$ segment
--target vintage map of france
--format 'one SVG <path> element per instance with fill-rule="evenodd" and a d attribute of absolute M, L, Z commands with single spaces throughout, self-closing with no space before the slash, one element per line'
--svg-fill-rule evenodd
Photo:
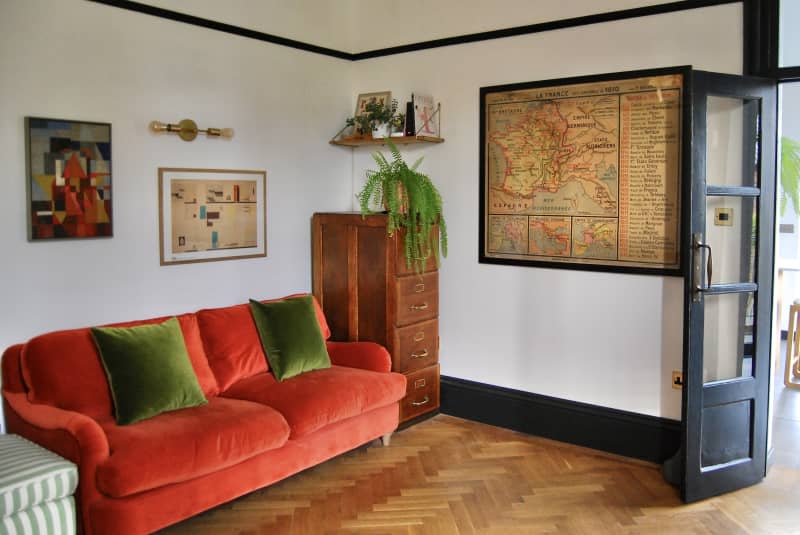
<path fill-rule="evenodd" d="M 486 93 L 484 185 L 485 191 L 485 255 L 489 257 L 536 261 L 599 264 L 617 266 L 675 269 L 679 268 L 681 96 L 682 78 L 679 73 L 651 77 Z"/>

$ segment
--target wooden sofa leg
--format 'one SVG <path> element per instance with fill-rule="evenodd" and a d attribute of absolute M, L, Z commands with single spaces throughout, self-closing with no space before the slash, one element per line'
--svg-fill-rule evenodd
<path fill-rule="evenodd" d="M 381 441 L 383 446 L 385 447 L 390 445 L 390 441 L 392 434 L 393 433 L 387 433 L 381 437 Z"/>

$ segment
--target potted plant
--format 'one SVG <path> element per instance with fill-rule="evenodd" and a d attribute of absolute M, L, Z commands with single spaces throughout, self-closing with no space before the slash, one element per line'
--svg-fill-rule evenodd
<path fill-rule="evenodd" d="M 380 151 L 372 154 L 379 169 L 367 171 L 367 181 L 357 196 L 362 215 L 373 214 L 372 206 L 382 204 L 388 216 L 387 227 L 387 234 L 391 236 L 399 229 L 405 229 L 404 250 L 407 267 L 413 267 L 417 273 L 422 271 L 428 258 L 433 255 L 438 267 L 441 255 L 447 256 L 447 234 L 446 223 L 443 215 L 441 195 L 428 176 L 417 170 L 422 158 L 409 167 L 392 141 L 387 138 L 386 145 L 389 149 L 392 157 L 390 162 Z M 433 230 L 438 224 L 438 232 Z"/>
<path fill-rule="evenodd" d="M 375 138 L 379 138 L 388 137 L 390 125 L 396 112 L 398 103 L 396 99 L 392 99 L 391 103 L 384 105 L 375 100 L 368 102 L 365 106 L 363 113 L 354 117 L 351 117 L 346 120 L 346 126 L 354 126 L 357 133 L 363 136 L 370 134 Z"/>
<path fill-rule="evenodd" d="M 390 122 L 391 130 L 391 136 L 404 136 L 405 130 L 405 113 L 396 113 L 392 118 Z"/>

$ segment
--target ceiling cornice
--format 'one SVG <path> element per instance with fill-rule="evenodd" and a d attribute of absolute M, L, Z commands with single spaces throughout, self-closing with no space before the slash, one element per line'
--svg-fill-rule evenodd
<path fill-rule="evenodd" d="M 262 32 L 128 0 L 86 0 L 91 2 L 128 10 L 252 39 L 345 60 L 356 61 L 429 49 L 531 34 L 569 28 L 663 14 L 741 2 L 744 0 L 684 0 L 655 5 L 576 17 L 535 24 L 445 38 L 355 53 L 351 53 L 315 45 Z"/>

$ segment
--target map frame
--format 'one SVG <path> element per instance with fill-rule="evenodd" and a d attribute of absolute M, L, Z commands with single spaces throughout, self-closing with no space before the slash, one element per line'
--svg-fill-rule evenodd
<path fill-rule="evenodd" d="M 687 106 L 691 77 L 691 66 L 678 66 L 480 87 L 479 222 L 479 263 L 677 276 L 685 271 L 685 256 L 682 252 L 689 192 L 682 177 L 689 177 L 691 107 Z M 610 128 L 617 113 L 617 129 Z M 582 160 L 570 162 L 571 156 Z"/>
<path fill-rule="evenodd" d="M 158 168 L 159 212 L 159 238 L 160 266 L 237 259 L 267 257 L 266 170 L 203 169 L 189 168 Z M 193 238 L 187 236 L 186 230 L 191 226 L 192 231 L 201 232 L 207 227 L 209 235 L 195 238 L 199 246 L 186 247 Z M 181 186 L 189 187 L 194 197 L 182 201 L 177 197 L 185 190 Z M 211 245 L 205 244 L 205 240 L 211 240 Z"/>

